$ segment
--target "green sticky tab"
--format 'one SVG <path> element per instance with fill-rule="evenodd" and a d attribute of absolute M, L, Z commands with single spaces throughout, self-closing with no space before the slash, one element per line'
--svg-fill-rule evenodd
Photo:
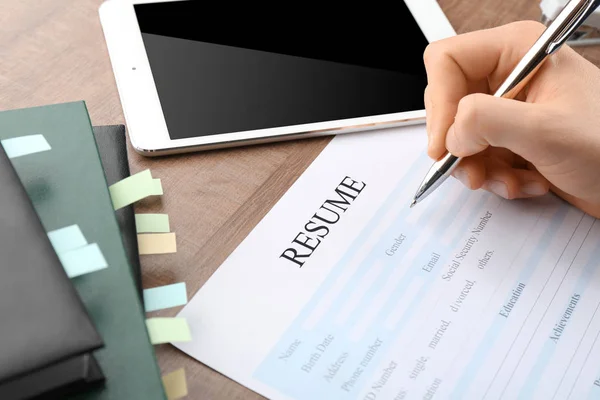
<path fill-rule="evenodd" d="M 72 225 L 49 232 L 48 236 L 55 251 L 58 254 L 82 247 L 88 244 L 78 225 Z"/>
<path fill-rule="evenodd" d="M 150 170 L 145 170 L 120 181 L 110 186 L 109 190 L 113 204 L 114 209 L 116 210 L 131 204 L 148 196 L 162 194 L 162 186 L 159 179 L 153 179 Z"/>
<path fill-rule="evenodd" d="M 160 179 L 156 178 L 158 179 L 153 179 L 153 186 L 152 190 L 151 195 L 163 195 L 163 190 L 161 182 L 161 179 Z"/>
<path fill-rule="evenodd" d="M 71 278 L 103 269 L 108 266 L 106 261 L 100 249 L 96 243 L 59 254 L 58 255 L 60 260 L 69 278 Z"/>
<path fill-rule="evenodd" d="M 166 233 L 170 232 L 169 219 L 168 214 L 135 214 L 135 220 L 137 233 Z"/>
<path fill-rule="evenodd" d="M 185 281 L 180 283 L 172 284 L 154 288 L 146 289 L 143 292 L 144 303 L 146 312 L 156 311 L 162 309 L 185 305 L 188 301 Z"/>
<path fill-rule="evenodd" d="M 51 150 L 51 148 L 44 136 L 40 134 L 25 136 L 11 138 L 0 141 L 7 155 L 10 159 L 30 154 Z"/>
<path fill-rule="evenodd" d="M 184 342 L 191 341 L 191 333 L 186 318 L 150 318 L 146 320 L 146 324 L 151 343 L 154 344 L 159 344 L 173 342 Z"/>

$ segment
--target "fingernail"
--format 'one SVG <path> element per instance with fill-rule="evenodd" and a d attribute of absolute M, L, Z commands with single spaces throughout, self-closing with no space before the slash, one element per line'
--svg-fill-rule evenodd
<path fill-rule="evenodd" d="M 534 182 L 528 182 L 523 185 L 522 185 L 520 189 L 523 194 L 531 196 L 539 196 L 544 195 L 547 191 L 545 187 L 545 186 L 538 182 L 532 181 Z"/>
<path fill-rule="evenodd" d="M 505 183 L 500 181 L 487 181 L 485 184 L 486 189 L 494 193 L 499 196 L 504 198 L 508 198 L 508 191 L 507 187 Z"/>
<path fill-rule="evenodd" d="M 462 168 L 456 168 L 453 174 L 455 178 L 459 180 L 462 184 L 468 188 L 470 188 L 470 183 L 469 176 L 467 172 L 467 171 Z"/>

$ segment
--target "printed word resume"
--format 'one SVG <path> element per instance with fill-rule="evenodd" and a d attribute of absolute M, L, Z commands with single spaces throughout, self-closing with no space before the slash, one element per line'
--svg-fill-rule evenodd
<path fill-rule="evenodd" d="M 431 163 L 424 153 L 426 138 L 423 125 L 336 137 L 179 314 L 189 321 L 194 342 L 174 344 L 191 356 L 266 397 L 274 399 L 390 399 L 600 399 L 600 222 L 551 195 L 533 200 L 507 201 L 483 191 L 470 191 L 452 179 L 416 207 L 409 209 L 413 194 Z"/>

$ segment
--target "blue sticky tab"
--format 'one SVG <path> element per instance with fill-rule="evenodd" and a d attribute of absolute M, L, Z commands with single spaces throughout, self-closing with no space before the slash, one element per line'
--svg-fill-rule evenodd
<path fill-rule="evenodd" d="M 184 305 L 188 302 L 185 282 L 181 283 L 178 283 L 144 290 L 143 292 L 145 311 L 148 312 L 173 307 Z"/>
<path fill-rule="evenodd" d="M 48 236 L 57 254 L 63 253 L 75 249 L 85 246 L 88 244 L 78 225 L 72 225 L 49 232 Z"/>
<path fill-rule="evenodd" d="M 43 135 L 39 134 L 31 135 L 2 140 L 1 143 L 7 155 L 10 159 L 26 155 L 44 151 L 51 150 L 49 143 L 46 140 Z"/>
<path fill-rule="evenodd" d="M 100 249 L 96 243 L 85 246 L 59 254 L 58 255 L 60 260 L 69 278 L 71 278 L 106 268 L 108 266 Z"/>

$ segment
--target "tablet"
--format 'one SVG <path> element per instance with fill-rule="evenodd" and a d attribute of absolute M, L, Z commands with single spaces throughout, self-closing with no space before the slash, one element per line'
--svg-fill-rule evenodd
<path fill-rule="evenodd" d="M 274 5 L 234 4 L 229 2 L 121 0 L 109 0 L 100 7 L 100 15 L 132 146 L 139 152 L 150 156 L 335 134 L 424 122 L 423 92 L 427 81 L 422 57 L 427 43 L 454 35 L 454 31 L 435 0 L 406 0 L 385 6 L 371 2 L 326 6 L 316 2 L 287 2 Z"/>

